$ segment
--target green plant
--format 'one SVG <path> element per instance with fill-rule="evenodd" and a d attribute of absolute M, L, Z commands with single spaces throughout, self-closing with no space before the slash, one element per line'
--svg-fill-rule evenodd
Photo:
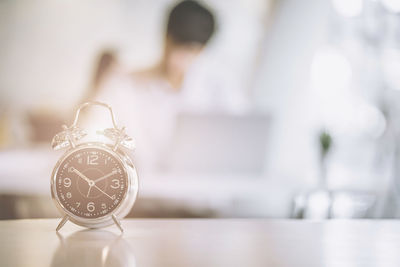
<path fill-rule="evenodd" d="M 330 134 L 326 131 L 325 130 L 320 133 L 319 138 L 321 156 L 323 160 L 329 152 L 331 148 L 332 144 L 332 138 Z"/>

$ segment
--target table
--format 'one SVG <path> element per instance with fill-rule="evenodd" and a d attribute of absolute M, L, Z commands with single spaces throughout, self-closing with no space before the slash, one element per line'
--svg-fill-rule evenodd
<path fill-rule="evenodd" d="M 122 236 L 114 226 L 98 230 L 86 230 L 69 222 L 61 230 L 58 235 L 54 230 L 60 220 L 48 219 L 35 219 L 31 220 L 18 220 L 0 221 L 0 266 L 9 267 L 28 266 L 32 267 L 61 266 L 136 266 L 145 267 L 160 266 L 164 267 L 197 266 L 264 266 L 325 266 L 329 267 L 338 266 L 400 266 L 400 221 L 390 220 L 383 221 L 361 220 L 348 221 L 344 220 L 319 221 L 244 219 L 162 219 L 158 220 L 142 219 L 131 219 L 122 221 L 125 231 Z"/>

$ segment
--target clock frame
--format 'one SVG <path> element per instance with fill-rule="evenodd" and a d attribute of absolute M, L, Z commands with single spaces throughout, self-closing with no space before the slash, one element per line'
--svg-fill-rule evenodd
<path fill-rule="evenodd" d="M 138 177 L 134 165 L 128 156 L 122 151 L 114 152 L 111 147 L 102 143 L 83 143 L 68 151 L 60 159 L 57 163 L 53 171 L 51 178 L 51 189 L 52 197 L 57 207 L 64 215 L 68 215 L 71 221 L 79 225 L 91 228 L 105 227 L 114 223 L 113 215 L 117 218 L 123 218 L 128 214 L 136 199 L 138 188 Z M 84 216 L 79 216 L 66 207 L 65 202 L 61 199 L 60 192 L 57 192 L 57 175 L 59 172 L 62 165 L 70 156 L 79 151 L 83 151 L 86 149 L 94 150 L 93 149 L 104 151 L 109 154 L 112 155 L 113 159 L 117 160 L 122 168 L 125 176 L 126 183 L 126 187 L 124 196 L 112 210 L 101 216 L 94 218 L 88 218 Z"/>
<path fill-rule="evenodd" d="M 51 144 L 54 150 L 68 149 L 58 161 L 52 173 L 50 181 L 51 194 L 56 206 L 64 216 L 55 231 L 60 230 L 68 220 L 78 225 L 90 228 L 98 228 L 108 226 L 114 223 L 123 232 L 120 220 L 128 214 L 136 199 L 139 185 L 136 169 L 130 158 L 122 149 L 135 150 L 135 144 L 134 139 L 125 133 L 125 127 L 118 127 L 111 107 L 105 103 L 94 101 L 82 103 L 75 113 L 75 118 L 71 126 L 63 125 L 63 130 L 54 136 Z M 83 108 L 93 105 L 104 107 L 109 110 L 113 126 L 97 132 L 112 141 L 114 143 L 98 142 L 85 142 L 78 144 L 78 141 L 88 134 L 77 125 L 80 112 Z M 78 162 L 86 152 L 88 156 L 86 165 L 94 165 L 90 168 L 81 169 L 83 162 Z M 115 183 L 114 187 L 110 185 L 109 178 L 116 174 L 120 175 L 120 179 L 114 178 L 110 181 Z M 86 203 L 86 213 L 80 208 L 81 202 Z M 63 181 L 70 191 L 64 193 L 62 185 Z M 114 163 L 114 168 L 110 171 L 107 160 Z M 102 154 L 104 165 L 100 165 L 97 161 Z M 98 208 L 101 199 L 101 212 L 96 211 L 96 200 Z M 72 207 L 73 200 L 81 200 L 76 202 L 76 207 Z M 97 155 L 97 157 L 90 158 L 89 155 Z M 72 187 L 72 176 L 74 180 L 74 187 Z M 119 187 L 124 191 L 115 191 Z M 81 153 L 80 158 L 76 157 Z"/>

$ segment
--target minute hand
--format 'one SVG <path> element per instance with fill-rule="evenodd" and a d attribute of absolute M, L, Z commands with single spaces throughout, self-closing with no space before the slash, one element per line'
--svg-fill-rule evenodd
<path fill-rule="evenodd" d="M 102 193 L 106 195 L 108 197 L 113 200 L 114 198 L 109 195 L 101 189 L 96 185 L 93 186 Z"/>
<path fill-rule="evenodd" d="M 95 180 L 94 179 L 94 183 L 96 183 L 105 179 L 117 173 L 116 171 L 112 171 L 112 172 L 101 177 Z"/>

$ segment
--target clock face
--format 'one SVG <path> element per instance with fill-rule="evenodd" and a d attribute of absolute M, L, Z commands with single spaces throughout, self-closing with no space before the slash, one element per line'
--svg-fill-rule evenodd
<path fill-rule="evenodd" d="M 120 160 L 111 153 L 104 149 L 98 148 L 81 148 L 68 155 L 60 164 L 55 175 L 54 189 L 60 204 L 70 213 L 82 218 L 93 219 L 105 216 L 113 212 L 124 199 L 127 192 L 128 182 L 127 173 Z"/>

